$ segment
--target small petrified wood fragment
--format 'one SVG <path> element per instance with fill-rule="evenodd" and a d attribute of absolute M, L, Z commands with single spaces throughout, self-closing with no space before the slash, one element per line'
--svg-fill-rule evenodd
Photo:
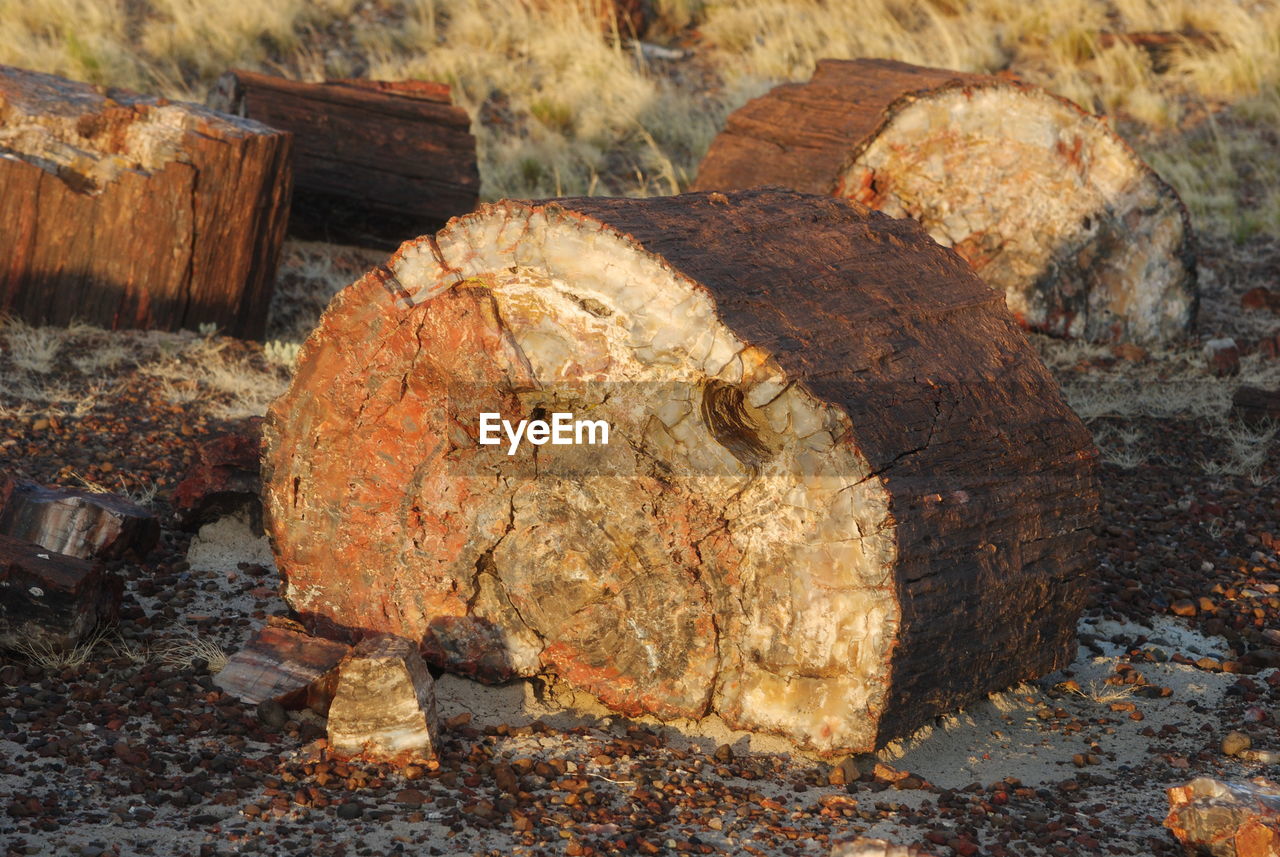
<path fill-rule="evenodd" d="M 161 527 L 154 513 L 118 495 L 40 486 L 0 472 L 0 533 L 38 544 L 48 550 L 83 559 L 91 558 L 114 559 L 122 557 L 130 550 L 142 558 L 157 544 Z"/>
<path fill-rule="evenodd" d="M 96 626 L 114 621 L 118 618 L 123 586 L 120 578 L 105 571 L 100 563 L 53 552 L 35 543 L 0 534 L 0 647 L 7 648 L 22 646 L 38 649 L 71 649 Z"/>
<path fill-rule="evenodd" d="M 397 247 L 402 241 L 435 231 L 451 217 L 474 210 L 479 190 L 476 144 L 466 111 L 452 104 L 449 87 L 441 83 L 414 81 L 335 80 L 322 83 L 307 83 L 236 69 L 219 78 L 208 100 L 213 109 L 250 118 L 295 135 L 294 195 L 289 230 L 301 236 L 383 247 Z"/>
<path fill-rule="evenodd" d="M 361 642 L 340 664 L 335 694 L 328 716 L 328 743 L 331 751 L 341 756 L 357 756 L 372 761 L 392 762 L 432 758 L 435 754 L 437 723 L 434 682 L 415 644 L 408 640 L 392 636 L 379 636 Z"/>
<path fill-rule="evenodd" d="M 1101 340 L 1163 341 L 1183 335 L 1194 322 L 1198 304 L 1192 236 L 1188 216 L 1177 194 L 1114 133 L 1107 121 L 1036 87 L 1005 78 L 918 67 L 894 61 L 822 60 L 809 83 L 782 85 L 733 113 L 701 165 L 695 189 L 716 191 L 772 184 L 850 198 L 894 215 L 917 218 L 939 243 L 957 250 L 989 285 L 1004 292 L 1013 315 L 1026 327 L 1056 335 Z"/>
<path fill-rule="evenodd" d="M 221 115 L 199 106 L 112 90 L 0 65 L 0 262 L 0 310 L 37 323 L 65 324 L 76 319 L 111 328 L 192 329 L 209 322 L 233 335 L 255 339 L 263 334 L 288 209 L 290 136 L 247 120 Z"/>
<path fill-rule="evenodd" d="M 895 220 L 842 200 L 777 190 L 650 199 L 573 199 L 544 204 L 506 201 L 454 221 L 437 238 L 408 243 L 387 263 L 338 295 L 305 347 L 290 391 L 273 406 L 265 423 L 264 506 L 289 602 L 319 634 L 388 631 L 420 642 L 429 662 L 494 682 L 551 671 L 623 713 L 697 718 L 713 711 L 741 728 L 783 733 L 826 753 L 863 751 L 991 691 L 1069 663 L 1096 518 L 1095 452 L 1089 437 L 993 291 L 911 220 Z M 610 424 L 609 443 L 521 445 L 479 443 L 484 412 L 513 423 L 560 413 Z"/>
<path fill-rule="evenodd" d="M 253 706 L 270 699 L 287 709 L 308 707 L 322 714 L 327 710 L 335 692 L 338 664 L 352 649 L 347 644 L 311 636 L 300 630 L 268 624 L 258 631 L 242 648 L 229 658 L 226 665 L 214 678 L 215 683 L 227 693 Z"/>
<path fill-rule="evenodd" d="M 197 461 L 174 489 L 172 500 L 178 523 L 182 528 L 193 531 L 222 517 L 246 510 L 254 530 L 261 532 L 260 476 L 261 419 L 254 417 L 242 428 L 217 437 L 203 444 L 197 452 Z"/>

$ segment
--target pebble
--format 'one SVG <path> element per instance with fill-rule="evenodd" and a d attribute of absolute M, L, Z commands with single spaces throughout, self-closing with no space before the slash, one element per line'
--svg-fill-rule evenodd
<path fill-rule="evenodd" d="M 1221 749 L 1224 754 L 1228 756 L 1237 756 L 1242 752 L 1248 749 L 1252 746 L 1252 740 L 1247 734 L 1237 731 L 1230 731 L 1222 740 L 1221 745 Z"/>

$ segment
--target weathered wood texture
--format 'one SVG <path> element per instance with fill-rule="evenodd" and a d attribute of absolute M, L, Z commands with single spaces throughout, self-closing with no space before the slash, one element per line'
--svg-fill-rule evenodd
<path fill-rule="evenodd" d="M 909 216 L 922 222 L 935 240 L 958 251 L 989 285 L 1005 292 L 1010 310 L 1024 326 L 1056 335 L 1101 340 L 1164 341 L 1184 335 L 1193 324 L 1198 306 L 1192 232 L 1186 211 L 1175 191 L 1155 174 L 1110 127 L 1107 121 L 1038 88 L 1008 79 L 918 67 L 887 60 L 821 61 L 809 83 L 781 85 L 732 114 L 702 163 L 695 186 L 700 191 L 776 185 L 853 199 L 898 217 Z"/>
<path fill-rule="evenodd" d="M 0 283 L 0 310 L 37 323 L 65 324 L 76 319 L 107 327 L 182 329 L 212 322 L 229 334 L 256 339 L 263 334 L 288 208 L 290 138 L 254 122 L 220 115 L 200 106 L 173 102 L 114 89 L 105 90 L 43 74 L 0 65 Z"/>
<path fill-rule="evenodd" d="M 351 637 L 386 630 L 418 641 L 433 664 L 488 680 L 552 672 L 623 713 L 695 718 L 714 711 L 737 727 L 782 733 L 825 753 L 865 750 L 984 694 L 1070 662 L 1096 514 L 1095 449 L 997 296 L 914 222 L 889 218 L 843 200 L 780 190 L 649 199 L 572 199 L 544 204 L 504 201 L 454 221 L 437 238 L 406 244 L 390 261 L 338 295 L 304 348 L 294 382 L 265 422 L 264 506 L 289 601 L 319 633 Z M 513 420 L 562 411 L 611 423 L 609 445 L 478 445 L 481 412 Z"/>
<path fill-rule="evenodd" d="M 257 120 L 295 135 L 295 180 L 290 231 L 303 236 L 385 247 L 434 231 L 452 216 L 473 211 L 480 191 L 475 141 L 466 111 L 451 104 L 448 85 L 418 81 L 384 82 L 354 80 L 306 83 L 235 69 L 218 79 L 208 103 L 217 110 Z"/>
<path fill-rule="evenodd" d="M 36 649 L 70 649 L 83 640 L 93 628 L 117 620 L 121 602 L 123 583 L 119 577 L 105 571 L 101 563 L 63 555 L 31 542 L 0 534 L 0 648 L 29 647 Z"/>
<path fill-rule="evenodd" d="M 131 551 L 143 558 L 159 541 L 160 525 L 154 513 L 118 495 L 40 486 L 0 473 L 0 533 L 39 544 L 45 549 L 82 559 L 118 559 Z"/>

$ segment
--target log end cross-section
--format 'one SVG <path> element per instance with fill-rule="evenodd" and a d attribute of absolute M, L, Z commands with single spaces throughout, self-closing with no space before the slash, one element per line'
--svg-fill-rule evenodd
<path fill-rule="evenodd" d="M 989 285 L 1007 294 L 1009 309 L 1024 326 L 1056 335 L 1101 340 L 1165 341 L 1184 335 L 1194 322 L 1198 303 L 1192 234 L 1187 213 L 1176 192 L 1134 153 L 1105 120 L 1039 88 L 1005 78 L 924 68 L 887 60 L 823 60 L 809 83 L 781 85 L 732 114 L 701 165 L 695 189 L 711 191 L 773 184 L 853 199 L 898 217 L 910 216 L 922 223 L 934 239 L 960 253 Z"/>
<path fill-rule="evenodd" d="M 385 631 L 415 640 L 434 665 L 492 682 L 551 672 L 623 713 L 696 718 L 715 712 L 738 727 L 784 734 L 822 753 L 865 750 L 987 692 L 1062 666 L 1071 658 L 1096 505 L 1094 448 L 996 295 L 911 220 L 895 220 L 842 200 L 782 190 L 638 200 L 573 199 L 544 204 L 504 201 L 454 221 L 436 237 L 406 244 L 391 260 L 338 295 L 304 348 L 292 389 L 274 405 L 265 424 L 264 505 L 290 603 L 318 633 L 351 639 Z M 572 414 L 558 442 L 511 442 L 521 420 L 554 424 Z M 485 425 L 497 413 L 506 424 L 498 444 Z"/>

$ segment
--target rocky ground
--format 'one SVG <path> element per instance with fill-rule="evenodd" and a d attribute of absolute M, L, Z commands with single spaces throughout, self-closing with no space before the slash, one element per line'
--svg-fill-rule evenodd
<path fill-rule="evenodd" d="M 448 676 L 438 681 L 443 728 L 442 753 L 434 763 L 394 771 L 326 759 L 318 716 L 254 710 L 218 692 L 211 673 L 268 615 L 284 612 L 268 547 L 245 519 L 227 518 L 194 535 L 173 526 L 169 494 L 202 441 L 242 425 L 288 378 L 279 353 L 210 335 L 134 335 L 78 330 L 56 336 L 9 325 L 0 343 L 0 467 L 49 485 L 98 485 L 146 500 L 167 521 L 159 548 L 113 565 L 128 581 L 120 624 L 71 658 L 36 652 L 0 652 L 0 842 L 9 854 L 227 854 L 247 852 L 296 855 L 486 854 L 827 854 L 835 840 L 873 834 L 943 855 L 1181 854 L 1163 826 L 1166 788 L 1199 775 L 1238 780 L 1280 771 L 1224 752 L 1223 739 L 1234 730 L 1250 736 L 1255 748 L 1280 749 L 1280 494 L 1272 430 L 1242 426 L 1229 414 L 1230 393 L 1243 381 L 1277 384 L 1280 364 L 1261 344 L 1278 317 L 1240 307 L 1241 294 L 1269 273 L 1248 268 L 1239 247 L 1209 257 L 1204 336 L 1235 335 L 1244 353 L 1240 376 L 1217 378 L 1206 367 L 1196 342 L 1160 353 L 1040 344 L 1071 402 L 1094 429 L 1104 456 L 1102 522 L 1078 658 L 1071 668 L 992 697 L 868 758 L 821 761 L 711 723 L 666 725 L 614 717 L 563 689 L 530 682 L 490 689 Z M 295 247 L 293 276 L 316 260 Z"/>

